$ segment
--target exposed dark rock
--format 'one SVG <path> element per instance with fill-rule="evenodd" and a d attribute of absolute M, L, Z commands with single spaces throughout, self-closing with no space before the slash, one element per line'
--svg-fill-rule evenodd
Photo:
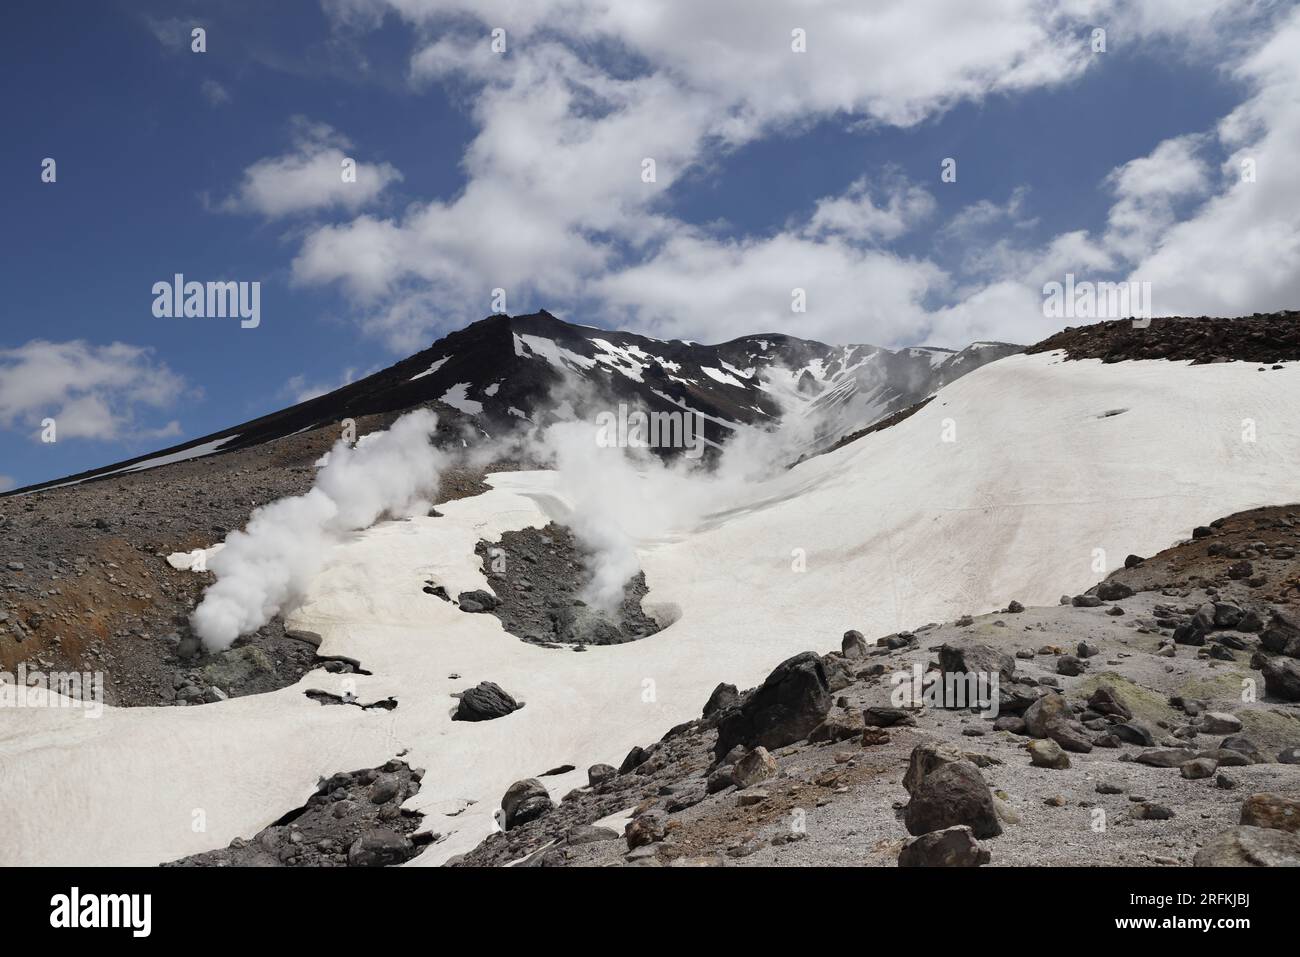
<path fill-rule="evenodd" d="M 1266 661 L 1261 669 L 1265 680 L 1266 693 L 1286 701 L 1300 701 L 1300 662 L 1295 659 L 1283 657 L 1275 657 Z"/>
<path fill-rule="evenodd" d="M 496 596 L 484 589 L 477 589 L 460 593 L 457 598 L 457 603 L 462 611 L 470 613 L 478 613 L 489 612 L 495 609 L 500 603 Z"/>
<path fill-rule="evenodd" d="M 509 714 L 523 706 L 497 684 L 489 681 L 485 681 L 462 693 L 453 720 L 468 721 L 481 721 L 495 719 Z"/>
<path fill-rule="evenodd" d="M 746 693 L 739 704 L 720 715 L 715 753 L 720 758 L 739 743 L 749 747 L 762 746 L 772 750 L 803 739 L 822 721 L 833 703 L 823 664 L 814 652 L 804 652 L 781 663 L 758 688 Z"/>
<path fill-rule="evenodd" d="M 554 806 L 544 785 L 537 778 L 529 778 L 513 783 L 503 797 L 502 802 L 506 829 L 514 828 L 533 820 L 553 809 Z"/>
<path fill-rule="evenodd" d="M 976 838 L 996 837 L 1002 830 L 990 790 L 975 766 L 964 760 L 944 764 L 926 774 L 914 792 L 904 812 L 904 822 L 910 834 L 919 835 L 959 825 L 968 825 Z"/>
<path fill-rule="evenodd" d="M 703 717 L 707 718 L 736 705 L 739 700 L 739 694 L 735 685 L 724 683 L 720 683 L 711 694 L 703 709 Z"/>
<path fill-rule="evenodd" d="M 977 842 L 970 827 L 962 825 L 924 834 L 907 841 L 900 852 L 898 862 L 899 867 L 975 867 L 988 863 L 991 858 L 991 853 Z"/>

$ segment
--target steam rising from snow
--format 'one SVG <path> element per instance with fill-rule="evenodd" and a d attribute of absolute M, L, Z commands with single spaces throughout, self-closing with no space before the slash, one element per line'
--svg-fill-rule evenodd
<path fill-rule="evenodd" d="M 711 514 L 732 509 L 752 495 L 755 484 L 789 465 L 811 444 L 815 425 L 799 413 L 783 415 L 773 430 L 738 427 L 713 464 L 680 456 L 665 460 L 644 449 L 600 446 L 592 417 L 572 418 L 574 407 L 591 411 L 605 401 L 574 382 L 552 409 L 570 416 L 524 437 L 448 452 L 436 448 L 428 441 L 438 422 L 434 413 L 422 409 L 400 417 L 388 431 L 368 434 L 353 447 L 340 440 L 321 461 L 314 487 L 304 495 L 282 499 L 255 510 L 245 530 L 233 532 L 207 563 L 217 577 L 190 619 L 207 650 L 222 650 L 299 601 L 330 551 L 347 533 L 365 528 L 382 518 L 426 513 L 453 455 L 479 467 L 509 458 L 531 459 L 557 471 L 559 493 L 572 504 L 572 513 L 563 518 L 588 554 L 590 579 L 583 597 L 595 607 L 611 612 L 622 600 L 625 583 L 641 569 L 636 549 L 669 540 L 706 522 Z"/>
<path fill-rule="evenodd" d="M 245 530 L 229 534 L 224 548 L 209 559 L 209 568 L 218 576 L 191 617 L 191 624 L 207 649 L 215 651 L 229 647 L 237 637 L 260 628 L 283 609 L 299 600 L 333 545 L 350 532 L 366 528 L 383 516 L 404 517 L 428 512 L 448 456 L 428 441 L 437 425 L 437 416 L 423 408 L 400 417 L 388 431 L 370 434 L 354 448 L 342 440 L 335 444 L 309 493 L 276 501 L 254 511 Z"/>
<path fill-rule="evenodd" d="M 559 422 L 538 431 L 526 445 L 526 453 L 559 473 L 558 491 L 571 502 L 574 511 L 565 520 L 589 555 L 587 566 L 592 577 L 582 597 L 597 608 L 610 612 L 622 601 L 624 584 L 641 569 L 636 549 L 670 540 L 707 522 L 710 515 L 731 509 L 753 496 L 758 483 L 784 469 L 811 445 L 816 425 L 801 414 L 801 410 L 788 407 L 775 428 L 766 430 L 740 425 L 724 445 L 721 455 L 711 464 L 679 456 L 665 460 L 648 451 L 634 448 L 601 447 L 595 440 L 596 430 L 589 419 Z M 591 408 L 589 395 L 576 405 Z"/>

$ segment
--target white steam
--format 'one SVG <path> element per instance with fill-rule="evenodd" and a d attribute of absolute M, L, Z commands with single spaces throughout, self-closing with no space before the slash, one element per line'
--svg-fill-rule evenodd
<path fill-rule="evenodd" d="M 330 451 L 327 463 L 318 471 L 314 487 L 304 495 L 278 500 L 254 511 L 245 530 L 230 533 L 223 548 L 209 559 L 209 568 L 218 577 L 190 618 L 193 628 L 209 651 L 227 649 L 239 636 L 256 630 L 299 599 L 333 547 L 347 533 L 368 527 L 383 516 L 402 517 L 425 513 L 438 489 L 441 474 L 447 464 L 447 454 L 433 446 L 429 440 L 438 423 L 435 413 L 421 409 L 402 416 L 385 432 L 368 434 L 367 441 L 351 448 L 341 439 Z"/>
<path fill-rule="evenodd" d="M 810 447 L 816 428 L 792 401 L 773 430 L 741 426 L 728 438 L 719 457 L 710 464 L 680 456 L 665 460 L 646 450 L 602 446 L 596 441 L 597 430 L 591 419 L 559 422 L 538 431 L 525 448 L 528 454 L 558 472 L 558 492 L 572 504 L 572 513 L 564 519 L 588 555 L 587 564 L 591 579 L 581 597 L 598 608 L 609 613 L 622 601 L 624 584 L 641 569 L 637 549 L 671 540 L 706 523 L 711 515 L 740 507 L 760 494 L 762 482 L 786 468 Z"/>

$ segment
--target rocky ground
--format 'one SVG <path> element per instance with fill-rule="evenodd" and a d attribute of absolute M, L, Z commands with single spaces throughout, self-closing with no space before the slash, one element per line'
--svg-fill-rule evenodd
<path fill-rule="evenodd" d="M 587 645 L 619 644 L 645 637 L 660 630 L 657 622 L 642 611 L 641 601 L 648 591 L 643 573 L 638 572 L 624 587 L 623 599 L 617 609 L 607 611 L 591 606 L 581 597 L 592 576 L 586 558 L 571 531 L 563 526 L 552 523 L 541 529 L 532 528 L 505 532 L 498 543 L 480 542 L 476 549 L 495 596 L 469 593 L 481 609 L 499 617 L 505 630 L 530 643 L 553 648 L 569 645 L 579 652 Z"/>
<path fill-rule="evenodd" d="M 619 767 L 598 764 L 589 771 L 590 783 L 554 806 L 534 780 L 519 782 L 503 800 L 507 826 L 454 865 L 881 865 L 910 864 L 1077 865 L 1300 864 L 1300 602 L 1300 507 L 1245 512 L 1198 528 L 1193 539 L 1146 559 L 1130 555 L 1127 566 L 1081 596 L 1063 596 L 1060 606 L 1026 609 L 1011 601 L 1003 611 L 867 641 L 851 631 L 835 653 L 799 655 L 776 670 L 763 687 L 743 694 L 722 685 L 700 716 L 622 759 Z M 915 675 L 999 674 L 998 709 L 898 706 L 895 675 Z"/>
<path fill-rule="evenodd" d="M 212 866 L 369 867 L 402 864 L 439 839 L 439 835 L 423 830 L 421 814 L 402 810 L 402 803 L 419 791 L 423 771 L 412 769 L 398 757 L 378 768 L 339 773 L 323 781 L 305 805 L 290 812 L 249 839 L 238 838 L 225 848 L 188 857 L 162 866 Z"/>
<path fill-rule="evenodd" d="M 198 653 L 187 619 L 213 575 L 174 570 L 165 559 L 170 554 L 209 546 L 245 524 L 254 508 L 285 496 L 305 493 L 313 484 L 316 462 L 339 437 L 340 429 L 322 428 L 241 450 L 80 484 L 0 498 L 0 672 L 14 675 L 23 663 L 28 673 L 61 671 L 102 672 L 106 703 L 117 706 L 198 704 L 285 687 L 322 663 L 309 639 L 287 635 L 278 618 L 218 656 Z M 440 502 L 485 491 L 480 474 L 456 468 L 444 476 Z M 461 445 L 465 416 L 440 407 L 440 441 Z M 357 436 L 389 426 L 395 414 L 357 420 Z"/>
<path fill-rule="evenodd" d="M 1130 359 L 1157 359 L 1186 360 L 1195 364 L 1228 361 L 1258 362 L 1264 372 L 1278 363 L 1300 359 L 1300 311 L 1286 311 L 1233 319 L 1201 317 L 1153 318 L 1148 327 L 1135 327 L 1132 320 L 1115 320 L 1078 327 L 1069 327 L 1024 351 L 1030 353 L 1065 350 L 1069 359 L 1099 358 L 1108 363 Z"/>

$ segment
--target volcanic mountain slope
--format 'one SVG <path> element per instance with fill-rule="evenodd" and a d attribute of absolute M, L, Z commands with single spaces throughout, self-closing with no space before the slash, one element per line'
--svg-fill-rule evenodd
<path fill-rule="evenodd" d="M 715 445 L 724 441 L 736 425 L 770 425 L 791 408 L 815 417 L 820 446 L 924 398 L 941 386 L 1021 347 L 979 342 L 961 351 L 924 347 L 892 351 L 865 345 L 835 346 L 778 334 L 749 336 L 716 346 L 669 340 L 563 322 L 545 311 L 522 316 L 493 315 L 441 339 L 428 348 L 368 377 L 302 403 L 159 452 L 24 489 L 19 492 L 141 470 L 252 446 L 353 418 L 396 412 L 430 403 L 455 410 L 495 436 L 528 422 L 547 422 L 553 412 L 591 416 L 621 401 L 648 411 L 679 412 L 685 408 L 702 414 L 704 438 Z M 595 401 L 599 409 L 581 408 Z"/>
<path fill-rule="evenodd" d="M 378 768 L 397 758 L 426 772 L 401 807 L 424 815 L 422 828 L 437 835 L 411 863 L 437 864 L 474 849 L 493 831 L 496 808 L 512 783 L 536 776 L 554 801 L 586 782 L 586 768 L 630 752 L 694 717 L 720 681 L 754 687 L 780 662 L 811 647 L 820 651 L 850 628 L 872 637 L 988 613 L 1016 597 L 1029 607 L 1047 606 L 1094 583 L 1099 549 L 1109 570 L 1128 554 L 1151 555 L 1214 516 L 1293 500 L 1300 396 L 1291 363 L 1262 375 L 1243 363 L 1069 361 L 1053 352 L 1007 357 L 947 386 L 912 416 L 735 492 L 701 520 L 674 520 L 633 542 L 648 589 L 642 608 L 663 627 L 653 634 L 620 645 L 549 648 L 518 640 L 496 618 L 427 593 L 428 582 L 448 596 L 496 588 L 476 549 L 520 529 L 615 519 L 563 471 L 500 472 L 486 477 L 490 490 L 438 506 L 439 514 L 379 523 L 335 544 L 284 624 L 320 635 L 320 654 L 361 661 L 368 675 L 314 671 L 296 685 L 196 707 L 107 709 L 92 730 L 74 709 L 15 709 L 0 728 L 0 801 L 12 839 L 0 846 L 1 862 L 151 864 L 225 847 L 283 818 L 336 773 Z M 491 720 L 456 721 L 457 700 L 488 681 L 525 706 Z M 363 703 L 395 701 L 393 709 L 322 706 L 330 695 Z M 197 834 L 190 825 L 194 807 L 207 809 L 208 830 Z M 989 620 L 978 623 L 982 643 L 1004 631 Z M 1260 424 L 1256 441 L 1241 433 L 1246 417 Z M 1198 594 L 1179 598 L 1175 612 L 1182 617 Z M 1096 628 L 1122 628 L 1102 610 Z"/>

